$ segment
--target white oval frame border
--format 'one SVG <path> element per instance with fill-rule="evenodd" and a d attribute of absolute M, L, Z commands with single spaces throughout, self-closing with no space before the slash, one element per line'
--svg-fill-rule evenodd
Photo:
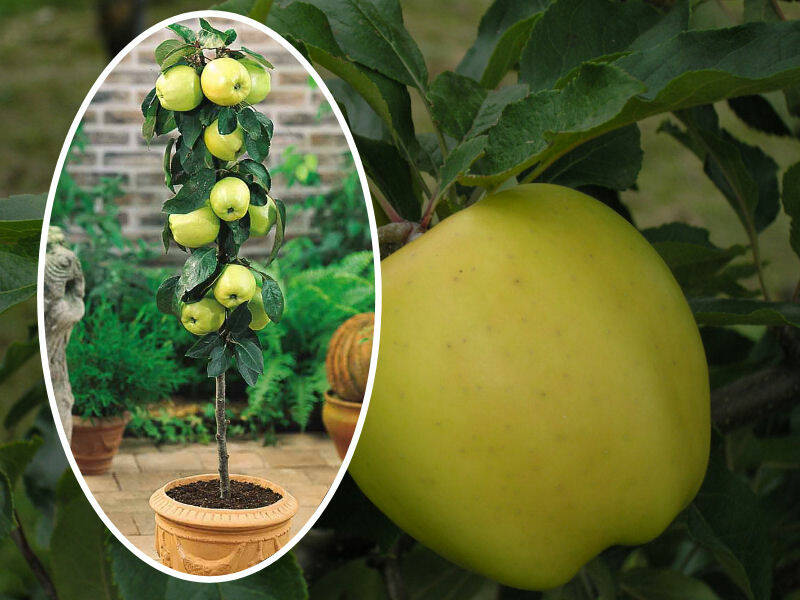
<path fill-rule="evenodd" d="M 376 223 L 369 189 L 363 166 L 351 132 L 339 107 L 323 80 L 309 62 L 288 42 L 271 28 L 248 17 L 231 12 L 212 10 L 202 10 L 183 13 L 161 21 L 141 33 L 111 60 L 87 93 L 72 123 L 59 156 L 47 199 L 40 245 L 37 284 L 37 312 L 42 364 L 48 396 L 58 435 L 70 466 L 84 494 L 104 524 L 126 548 L 148 565 L 168 575 L 188 581 L 203 583 L 216 583 L 233 581 L 253 574 L 274 563 L 291 550 L 305 535 L 320 517 L 335 493 L 350 462 L 359 438 L 368 409 L 373 386 L 379 345 L 381 314 L 381 275 Z M 47 236 L 56 190 L 69 148 L 84 114 L 100 87 L 118 64 L 146 38 L 176 22 L 198 18 L 216 18 L 234 20 L 259 30 L 277 42 L 299 62 L 313 79 L 331 107 L 345 137 L 356 167 L 366 205 L 372 242 L 375 288 L 375 325 L 370 368 L 363 406 L 351 444 L 335 478 L 319 506 L 297 534 L 279 551 L 264 561 L 237 573 L 215 576 L 204 576 L 182 573 L 167 567 L 146 555 L 127 539 L 110 520 L 94 497 L 78 467 L 70 449 L 58 412 L 53 390 L 47 353 L 44 314 L 43 286 Z"/>

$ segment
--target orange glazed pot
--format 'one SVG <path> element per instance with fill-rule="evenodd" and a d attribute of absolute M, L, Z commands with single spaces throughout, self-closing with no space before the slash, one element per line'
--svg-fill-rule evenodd
<path fill-rule="evenodd" d="M 126 412 L 122 416 L 86 419 L 73 415 L 73 428 L 71 442 L 71 450 L 82 474 L 87 475 L 97 475 L 105 473 L 109 468 L 120 446 L 124 430 L 131 417 L 130 413 Z"/>
<path fill-rule="evenodd" d="M 219 479 L 216 473 L 179 478 L 168 483 L 150 496 L 149 504 L 155 513 L 155 549 L 163 565 L 181 572 L 205 576 L 222 575 L 240 571 L 261 562 L 279 550 L 288 542 L 292 519 L 298 511 L 298 501 L 283 488 L 272 482 L 259 477 L 231 474 L 230 479 L 257 484 L 281 494 L 282 499 L 268 506 L 252 509 L 218 509 L 198 507 L 176 501 L 165 494 L 169 489 L 197 481 Z"/>
<path fill-rule="evenodd" d="M 343 459 L 347 451 L 355 431 L 361 408 L 361 403 L 342 400 L 329 390 L 325 395 L 325 400 L 322 410 L 322 417 L 323 423 L 329 435 L 333 440 L 339 456 Z"/>

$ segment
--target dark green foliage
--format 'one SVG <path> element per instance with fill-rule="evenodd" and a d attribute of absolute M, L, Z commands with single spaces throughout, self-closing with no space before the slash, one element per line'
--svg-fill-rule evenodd
<path fill-rule="evenodd" d="M 122 320 L 113 305 L 107 301 L 98 301 L 91 306 L 91 310 L 75 327 L 67 351 L 70 379 L 75 397 L 74 414 L 86 417 L 98 417 L 115 416 L 134 407 L 161 401 L 175 391 L 186 379 L 182 369 L 174 366 L 175 349 L 172 342 L 165 338 L 158 324 L 149 318 L 145 308 L 132 320 Z"/>

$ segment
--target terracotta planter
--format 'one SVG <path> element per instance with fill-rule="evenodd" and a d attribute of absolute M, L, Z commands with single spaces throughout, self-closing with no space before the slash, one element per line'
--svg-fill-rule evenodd
<path fill-rule="evenodd" d="M 98 475 L 106 472 L 110 467 L 114 457 L 119 449 L 125 427 L 132 416 L 127 412 L 120 416 L 89 419 L 73 416 L 73 426 L 71 442 L 71 450 L 82 474 L 87 475 Z"/>
<path fill-rule="evenodd" d="M 217 479 L 219 474 L 204 474 L 173 480 L 154 493 L 148 502 L 155 513 L 155 549 L 163 564 L 180 572 L 207 576 L 227 574 L 240 571 L 261 562 L 276 552 L 288 541 L 292 519 L 298 511 L 298 501 L 282 487 L 262 478 L 242 475 L 230 475 L 231 479 L 253 483 L 269 488 L 283 496 L 278 502 L 262 508 L 250 509 L 218 509 L 204 508 L 181 503 L 167 496 L 166 491 L 174 487 L 202 480 Z"/>
<path fill-rule="evenodd" d="M 361 408 L 361 403 L 347 401 L 339 398 L 330 391 L 325 393 L 325 400 L 322 411 L 322 418 L 324 426 L 333 440 L 339 455 L 343 459 L 347 451 L 355 431 Z"/>

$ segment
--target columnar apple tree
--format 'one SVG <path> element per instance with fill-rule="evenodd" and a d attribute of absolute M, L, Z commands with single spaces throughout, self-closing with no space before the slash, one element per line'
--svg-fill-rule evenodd
<path fill-rule="evenodd" d="M 283 241 L 285 225 L 285 206 L 269 195 L 272 178 L 262 162 L 267 158 L 273 133 L 273 122 L 253 107 L 269 94 L 271 65 L 263 56 L 245 48 L 231 49 L 237 33 L 232 29 L 220 31 L 201 18 L 199 32 L 178 24 L 168 26 L 180 38 L 163 41 L 154 52 L 162 73 L 141 106 L 144 117 L 143 134 L 147 141 L 177 129 L 178 135 L 168 140 L 164 156 L 165 184 L 174 195 L 164 202 L 162 211 L 168 215 L 163 231 L 165 253 L 173 243 L 188 255 L 180 274 L 165 279 L 157 293 L 157 303 L 160 311 L 178 317 L 189 332 L 201 337 L 186 354 L 206 361 L 208 376 L 216 378 L 216 416 L 221 498 L 230 495 L 226 438 L 225 373 L 233 363 L 246 382 L 252 386 L 263 371 L 263 354 L 256 331 L 281 318 L 284 302 L 278 283 L 263 270 L 275 259 Z M 265 265 L 257 265 L 238 255 L 241 245 L 251 236 L 266 236 L 274 229 L 273 244 Z"/>

